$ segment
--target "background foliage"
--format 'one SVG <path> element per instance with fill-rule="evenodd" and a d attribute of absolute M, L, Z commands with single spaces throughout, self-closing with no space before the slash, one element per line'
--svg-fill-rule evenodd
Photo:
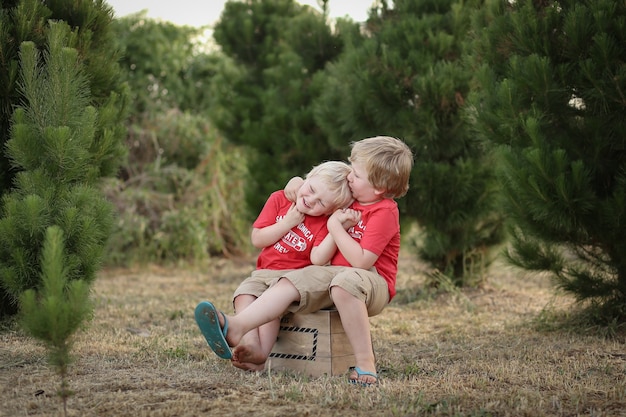
<path fill-rule="evenodd" d="M 471 109 L 476 119 L 476 131 L 498 150 L 500 157 L 499 176 L 502 180 L 502 210 L 508 214 L 511 246 L 507 253 L 509 261 L 529 271 L 545 273 L 559 286 L 579 299 L 602 307 L 612 319 L 626 317 L 626 246 L 624 242 L 626 199 L 626 90 L 626 2 L 601 1 L 518 2 L 508 6 L 500 2 L 490 2 L 489 8 L 485 8 L 476 50 L 487 53 L 474 55 L 480 80 Z"/>
<path fill-rule="evenodd" d="M 314 119 L 312 104 L 318 92 L 313 83 L 314 76 L 323 71 L 326 64 L 338 58 L 342 50 L 343 36 L 341 31 L 333 32 L 326 17 L 292 0 L 227 2 L 221 17 L 214 30 L 214 38 L 228 61 L 228 69 L 214 78 L 211 91 L 215 99 L 211 114 L 212 122 L 234 143 L 245 145 L 253 151 L 248 164 L 251 175 L 246 180 L 246 200 L 253 213 L 257 214 L 270 193 L 283 187 L 292 176 L 304 174 L 322 160 L 345 159 L 347 155 L 333 151 Z"/>
<path fill-rule="evenodd" d="M 201 261 L 211 256 L 251 253 L 248 241 L 250 223 L 269 194 L 322 160 L 346 159 L 351 141 L 380 134 L 400 137 L 412 147 L 416 160 L 410 191 L 400 202 L 406 247 L 431 266 L 432 286 L 443 276 L 459 286 L 480 284 L 492 259 L 504 245 L 509 260 L 526 270 L 546 272 L 563 288 L 619 317 L 625 296 L 623 219 L 626 206 L 624 156 L 624 79 L 625 3 L 609 1 L 403 0 L 373 2 L 367 21 L 360 24 L 347 19 L 330 20 L 327 16 L 292 0 L 228 1 L 209 43 L 197 29 L 152 21 L 142 13 L 114 21 L 101 0 L 72 2 L 23 0 L 3 2 L 0 59 L 0 141 L 6 146 L 15 106 L 25 99 L 16 88 L 18 61 L 16 45 L 29 38 L 42 50 L 50 16 L 77 27 L 67 44 L 77 50 L 88 71 L 92 105 L 99 110 L 96 138 L 125 136 L 125 147 L 119 141 L 94 157 L 91 176 L 105 179 L 102 190 L 119 213 L 107 249 L 109 263 Z M 18 170 L 10 164 L 7 152 L 1 152 L 1 194 L 11 193 Z M 133 96 L 129 113 L 124 113 L 124 88 Z"/>
<path fill-rule="evenodd" d="M 462 110 L 470 89 L 472 74 L 464 66 L 465 43 L 472 13 L 482 2 L 403 0 L 394 2 L 393 10 L 384 7 L 369 16 L 365 33 L 359 40 L 348 45 L 340 58 L 329 65 L 318 81 L 324 87 L 314 106 L 317 122 L 334 148 L 342 149 L 347 155 L 349 141 L 384 133 L 404 139 L 414 151 L 415 163 L 408 195 L 399 201 L 403 220 L 418 222 L 420 230 L 418 238 L 414 243 L 416 255 L 459 284 L 475 284 L 484 278 L 485 269 L 493 258 L 493 249 L 503 238 L 500 215 L 493 201 L 497 190 L 490 157 L 463 117 Z"/>
<path fill-rule="evenodd" d="M 66 257 L 62 260 L 67 269 L 68 280 L 93 280 L 100 266 L 103 247 L 110 234 L 113 210 L 98 188 L 100 178 L 115 174 L 126 153 L 122 140 L 125 130 L 122 122 L 126 115 L 126 91 L 119 79 L 119 68 L 116 61 L 117 53 L 111 41 L 112 10 L 100 1 L 79 1 L 71 3 L 60 1 L 31 1 L 3 1 L 0 13 L 0 73 L 2 78 L 0 100 L 0 144 L 2 151 L 0 161 L 0 286 L 0 315 L 15 315 L 22 291 L 41 288 L 41 256 L 44 237 L 49 227 L 58 225 L 65 237 Z"/>
<path fill-rule="evenodd" d="M 116 206 L 119 214 L 114 232 L 108 246 L 108 264 L 124 264 L 152 262 L 199 262 L 213 255 L 240 254 L 249 250 L 248 240 L 250 220 L 249 211 L 244 202 L 243 185 L 247 171 L 247 151 L 229 143 L 209 120 L 209 111 L 213 99 L 208 91 L 213 78 L 222 69 L 222 60 L 219 54 L 205 50 L 198 43 L 199 30 L 151 20 L 142 13 L 117 20 L 118 45 L 124 57 L 121 62 L 124 77 L 134 97 L 131 114 L 127 122 L 128 134 L 126 141 L 130 156 L 118 176 L 106 182 L 104 192 Z M 159 47 L 153 47 L 156 38 Z"/>

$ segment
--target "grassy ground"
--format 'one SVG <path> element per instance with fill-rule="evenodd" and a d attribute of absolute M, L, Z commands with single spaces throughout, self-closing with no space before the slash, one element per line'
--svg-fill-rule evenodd
<path fill-rule="evenodd" d="M 626 335 L 618 333 L 603 338 L 596 329 L 559 329 L 552 326 L 553 320 L 567 315 L 572 308 L 571 299 L 558 297 L 546 281 L 535 277 L 518 278 L 501 266 L 492 267 L 488 284 L 479 289 L 427 297 L 423 295 L 423 271 L 410 259 L 403 258 L 398 281 L 399 295 L 381 315 L 370 319 L 381 381 L 378 386 L 364 389 L 348 384 L 345 376 L 312 378 L 286 372 L 248 373 L 238 370 L 213 354 L 196 328 L 192 311 L 199 300 L 210 299 L 229 312 L 231 293 L 254 265 L 251 261 L 214 261 L 202 271 L 153 268 L 105 271 L 95 285 L 96 314 L 88 329 L 77 336 L 74 348 L 76 360 L 70 370 L 70 384 L 74 392 L 68 403 L 68 415 L 81 416 L 372 416 L 626 416 Z M 63 405 L 55 393 L 61 382 L 46 362 L 45 350 L 14 327 L 0 331 L 0 416 L 63 416 Z"/>

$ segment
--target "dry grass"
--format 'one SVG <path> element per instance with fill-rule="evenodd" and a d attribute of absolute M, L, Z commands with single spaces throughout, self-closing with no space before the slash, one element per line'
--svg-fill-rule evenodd
<path fill-rule="evenodd" d="M 423 273 L 413 261 L 403 258 L 398 284 L 401 294 L 381 315 L 371 319 L 381 383 L 376 387 L 364 389 L 348 384 L 345 376 L 310 378 L 288 373 L 248 374 L 219 359 L 208 349 L 193 320 L 193 310 L 197 302 L 207 297 L 229 311 L 231 293 L 254 265 L 250 262 L 214 261 L 202 271 L 151 268 L 136 270 L 106 270 L 95 285 L 96 315 L 88 329 L 77 336 L 74 351 L 76 359 L 70 370 L 70 384 L 75 393 L 68 402 L 69 416 L 191 416 L 208 415 L 231 416 L 416 416 L 626 416 L 626 353 L 623 335 L 605 339 L 593 331 L 549 329 L 551 320 L 568 313 L 572 304 L 566 297 L 555 297 L 553 289 L 539 278 L 516 278 L 501 267 L 493 268 L 488 285 L 481 289 L 429 297 L 414 297 L 423 283 Z M 60 380 L 46 362 L 44 349 L 14 328 L 0 332 L 0 416 L 61 416 L 63 406 L 55 393 Z"/>

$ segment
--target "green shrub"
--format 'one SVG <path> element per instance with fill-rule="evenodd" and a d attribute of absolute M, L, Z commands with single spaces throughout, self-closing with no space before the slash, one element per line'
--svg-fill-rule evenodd
<path fill-rule="evenodd" d="M 163 117 L 155 119 L 147 116 L 139 125 L 132 126 L 129 138 L 130 158 L 121 178 L 108 181 L 104 188 L 105 193 L 116 206 L 118 215 L 115 229 L 110 240 L 107 261 L 111 265 L 126 265 L 134 263 L 158 262 L 170 263 L 182 260 L 192 262 L 201 261 L 212 255 L 246 252 L 249 248 L 248 239 L 250 221 L 244 201 L 243 182 L 247 171 L 246 156 L 241 149 L 225 143 L 204 117 L 172 110 Z"/>

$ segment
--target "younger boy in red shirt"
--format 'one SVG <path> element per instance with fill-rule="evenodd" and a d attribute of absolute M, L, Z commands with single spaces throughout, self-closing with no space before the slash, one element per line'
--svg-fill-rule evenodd
<path fill-rule="evenodd" d="M 327 264 L 336 249 L 329 240 L 323 245 L 324 239 L 328 235 L 327 224 L 328 216 L 337 209 L 347 207 L 352 201 L 351 192 L 346 179 L 351 170 L 345 162 L 329 161 L 315 166 L 307 175 L 303 183 L 296 189 L 294 202 L 287 199 L 282 189 L 271 194 L 253 225 L 251 240 L 255 247 L 262 249 L 257 259 L 256 269 L 235 291 L 233 301 L 236 313 L 242 311 L 283 275 L 289 271 L 313 264 Z M 259 347 L 264 357 L 268 356 L 275 342 L 279 329 L 279 320 L 274 320 L 252 330 L 242 338 L 243 345 L 253 345 Z M 228 345 L 215 339 L 211 332 L 214 328 L 206 321 L 212 319 L 199 313 L 196 317 L 199 326 L 212 349 L 222 357 L 232 359 L 232 353 Z M 244 369 L 257 370 L 261 367 L 254 363 L 260 361 L 258 355 L 247 358 L 245 362 L 233 361 L 233 365 Z"/>

